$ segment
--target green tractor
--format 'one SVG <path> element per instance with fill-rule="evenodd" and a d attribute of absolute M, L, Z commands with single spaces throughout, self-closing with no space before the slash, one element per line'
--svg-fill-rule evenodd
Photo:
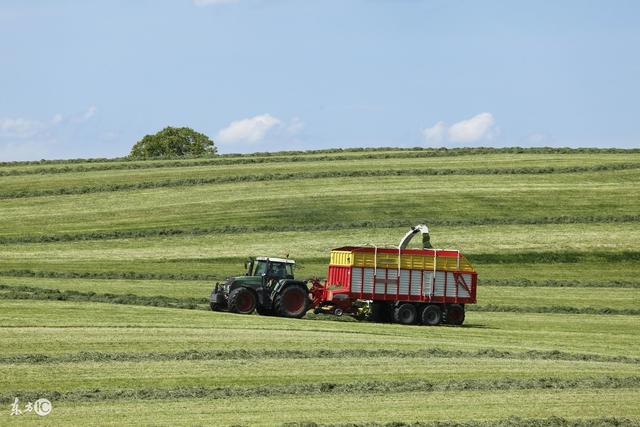
<path fill-rule="evenodd" d="M 249 258 L 245 265 L 246 273 L 242 276 L 227 277 L 223 283 L 216 283 L 210 298 L 210 306 L 213 311 L 227 310 L 232 313 L 245 314 L 250 314 L 256 311 L 261 315 L 279 316 L 294 318 L 299 318 L 305 315 L 310 305 L 309 292 L 306 282 L 294 279 L 294 271 L 295 261 L 288 259 L 268 257 Z"/>

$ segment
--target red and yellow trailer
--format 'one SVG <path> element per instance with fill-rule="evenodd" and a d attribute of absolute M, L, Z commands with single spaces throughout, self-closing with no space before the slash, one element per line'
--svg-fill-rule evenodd
<path fill-rule="evenodd" d="M 332 250 L 327 280 L 324 285 L 316 284 L 312 290 L 317 312 L 353 313 L 359 302 L 368 301 L 372 320 L 413 324 L 418 323 L 433 325 L 441 323 L 462 324 L 464 320 L 464 305 L 476 303 L 477 273 L 467 259 L 457 250 L 428 248 L 424 249 L 409 249 L 369 246 L 346 246 Z"/>

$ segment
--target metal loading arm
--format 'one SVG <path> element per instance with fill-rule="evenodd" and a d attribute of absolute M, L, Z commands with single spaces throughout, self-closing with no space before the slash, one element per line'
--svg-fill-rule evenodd
<path fill-rule="evenodd" d="M 432 248 L 430 241 L 429 230 L 427 226 L 423 224 L 421 224 L 412 227 L 403 237 L 400 242 L 399 247 L 400 250 L 405 249 L 412 239 L 417 233 L 422 233 L 422 245 L 423 249 L 427 249 Z"/>

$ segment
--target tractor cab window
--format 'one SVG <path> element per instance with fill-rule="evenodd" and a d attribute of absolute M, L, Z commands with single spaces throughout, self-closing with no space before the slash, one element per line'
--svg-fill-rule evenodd
<path fill-rule="evenodd" d="M 287 278 L 293 278 L 292 264 L 278 263 L 272 263 L 271 268 L 271 275 L 276 278 L 282 279 Z"/>
<path fill-rule="evenodd" d="M 259 276 L 267 273 L 267 270 L 268 262 L 263 260 L 258 260 L 260 261 L 256 261 L 254 274 L 255 276 Z"/>

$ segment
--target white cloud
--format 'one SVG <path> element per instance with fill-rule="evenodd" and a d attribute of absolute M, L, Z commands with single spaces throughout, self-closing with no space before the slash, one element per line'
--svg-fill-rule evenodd
<path fill-rule="evenodd" d="M 300 132 L 303 128 L 304 124 L 299 118 L 295 117 L 288 123 L 284 123 L 282 120 L 267 113 L 231 122 L 227 127 L 219 131 L 215 141 L 224 144 L 242 143 L 255 144 L 261 142 L 271 133 L 292 136 Z"/>
<path fill-rule="evenodd" d="M 281 120 L 269 114 L 264 114 L 253 117 L 239 120 L 231 122 L 228 127 L 219 131 L 217 139 L 223 143 L 243 142 L 254 143 L 258 142 L 264 138 L 267 132 L 275 126 L 282 124 Z"/>
<path fill-rule="evenodd" d="M 27 118 L 12 118 L 10 117 L 0 118 L 0 138 L 5 139 L 29 139 L 40 136 L 49 132 L 65 124 L 65 122 L 82 123 L 88 121 L 96 114 L 97 108 L 91 105 L 87 110 L 77 115 L 66 118 L 61 114 L 57 113 L 49 120 L 38 120 Z"/>
<path fill-rule="evenodd" d="M 28 139 L 38 134 L 46 128 L 46 123 L 40 121 L 22 118 L 0 118 L 0 137 L 5 138 Z M 52 121 L 53 122 L 58 119 L 56 115 Z"/>
<path fill-rule="evenodd" d="M 492 140 L 500 134 L 500 129 L 496 126 L 492 113 L 484 112 L 473 117 L 458 122 L 448 127 L 441 121 L 435 124 L 433 127 L 421 129 L 421 132 L 427 143 L 432 144 L 445 142 L 445 140 L 456 143 L 472 143 Z"/>
<path fill-rule="evenodd" d="M 193 0 L 193 4 L 196 6 L 201 7 L 205 6 L 218 5 L 229 4 L 238 2 L 240 0 Z"/>
<path fill-rule="evenodd" d="M 454 142 L 474 142 L 482 140 L 489 140 L 496 136 L 498 132 L 494 125 L 494 119 L 492 113 L 483 112 L 469 119 L 460 121 L 451 126 L 448 131 L 448 139 Z"/>
<path fill-rule="evenodd" d="M 69 136 L 77 130 L 86 122 L 95 116 L 97 110 L 95 106 L 91 106 L 83 112 L 68 116 L 58 113 L 54 114 L 50 119 L 41 120 L 21 117 L 0 117 L 0 160 L 29 160 L 47 158 L 57 155 L 54 147 L 65 143 Z"/>
<path fill-rule="evenodd" d="M 0 160 L 5 161 L 12 161 L 42 159 L 50 156 L 49 146 L 56 141 L 51 131 L 57 128 L 62 121 L 62 115 L 56 114 L 48 121 L 44 121 L 21 118 L 0 118 Z"/>
<path fill-rule="evenodd" d="M 425 128 L 421 130 L 426 142 L 430 144 L 439 144 L 443 142 L 445 135 L 446 131 L 446 127 L 444 122 L 440 121 L 430 128 Z"/>

